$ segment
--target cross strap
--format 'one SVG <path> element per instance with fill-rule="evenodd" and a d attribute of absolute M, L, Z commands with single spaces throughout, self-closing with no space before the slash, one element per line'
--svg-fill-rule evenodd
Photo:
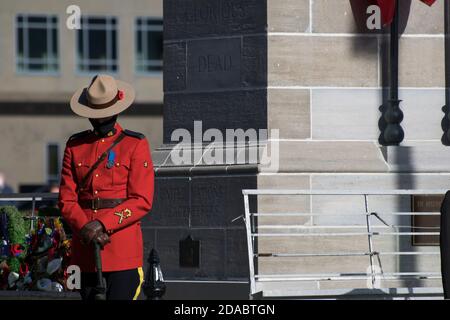
<path fill-rule="evenodd" d="M 122 130 L 118 137 L 111 145 L 99 158 L 89 170 L 86 174 L 81 180 L 77 187 L 77 194 L 79 190 L 84 188 L 87 182 L 95 169 L 97 169 L 100 164 L 107 156 L 110 151 L 117 145 L 121 142 L 126 135 Z"/>

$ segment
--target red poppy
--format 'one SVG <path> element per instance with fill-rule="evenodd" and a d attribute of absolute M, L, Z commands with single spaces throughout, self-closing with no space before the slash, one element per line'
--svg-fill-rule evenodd
<path fill-rule="evenodd" d="M 20 255 L 23 251 L 23 247 L 19 244 L 13 244 L 12 246 L 11 244 L 10 251 L 12 256 L 16 257 Z"/>
<path fill-rule="evenodd" d="M 125 95 L 124 92 L 125 91 L 119 90 L 118 91 L 118 96 L 117 94 L 118 100 L 123 100 Z"/>

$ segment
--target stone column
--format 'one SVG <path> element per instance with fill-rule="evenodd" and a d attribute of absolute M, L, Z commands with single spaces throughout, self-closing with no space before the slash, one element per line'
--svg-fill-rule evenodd
<path fill-rule="evenodd" d="M 267 72 L 266 1 L 256 0 L 243 1 L 207 0 L 164 1 L 164 51 L 165 57 L 164 82 L 165 102 L 164 125 L 164 143 L 171 143 L 171 133 L 176 129 L 185 128 L 193 132 L 194 121 L 202 121 L 203 129 L 216 128 L 221 130 L 230 129 L 267 128 Z"/>
<path fill-rule="evenodd" d="M 184 129 L 193 138 L 200 138 L 209 129 L 214 129 L 226 137 L 226 129 L 258 130 L 267 128 L 267 9 L 265 0 L 164 0 L 164 144 L 153 154 L 155 166 L 156 180 L 155 204 L 151 214 L 143 222 L 147 251 L 155 246 L 160 254 L 162 268 L 165 276 L 170 279 L 211 280 L 248 280 L 248 265 L 246 236 L 242 216 L 244 212 L 242 189 L 255 189 L 257 185 L 257 161 L 249 161 L 247 155 L 250 147 L 234 145 L 230 148 L 220 147 L 224 153 L 223 161 L 212 164 L 204 160 L 206 154 L 211 151 L 207 141 L 193 145 L 194 141 L 186 141 L 184 152 L 193 156 L 190 163 L 176 161 L 170 155 L 178 141 L 171 138 L 175 130 Z M 179 256 L 186 254 L 189 261 L 189 253 L 180 251 L 180 242 L 190 236 L 196 241 L 200 241 L 199 266 L 185 267 Z M 224 154 L 232 150 L 232 162 L 227 162 Z M 194 123 L 201 124 L 200 130 L 194 128 Z M 237 161 L 243 155 L 246 161 Z M 248 296 L 245 290 L 244 298 Z"/>

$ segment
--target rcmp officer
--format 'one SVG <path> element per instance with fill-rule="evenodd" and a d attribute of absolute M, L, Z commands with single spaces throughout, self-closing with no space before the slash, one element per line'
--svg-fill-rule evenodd
<path fill-rule="evenodd" d="M 128 130 L 124 130 L 116 121 L 118 114 L 126 109 L 133 103 L 135 95 L 133 88 L 128 84 L 106 75 L 97 75 L 88 87 L 79 89 L 73 96 L 70 102 L 72 111 L 82 117 L 88 118 L 94 129 L 70 136 L 65 149 L 61 177 L 59 204 L 63 217 L 73 230 L 72 251 L 72 264 L 78 265 L 81 270 L 81 294 L 83 299 L 94 299 L 96 282 L 93 242 L 99 243 L 102 248 L 101 255 L 102 266 L 107 284 L 106 299 L 137 299 L 143 279 L 143 242 L 140 221 L 151 209 L 154 189 L 154 175 L 148 140 L 142 134 Z"/>

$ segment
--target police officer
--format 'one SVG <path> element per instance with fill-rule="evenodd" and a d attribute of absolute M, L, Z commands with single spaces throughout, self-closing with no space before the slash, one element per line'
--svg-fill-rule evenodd
<path fill-rule="evenodd" d="M 88 87 L 79 89 L 73 96 L 70 102 L 72 111 L 82 117 L 88 118 L 94 129 L 75 134 L 69 138 L 65 149 L 61 177 L 59 200 L 58 204 L 63 217 L 73 230 L 72 251 L 72 264 L 78 265 L 81 270 L 81 298 L 88 300 L 94 298 L 97 283 L 93 244 L 97 242 L 102 247 L 101 260 L 107 287 L 106 298 L 111 299 L 131 300 L 138 297 L 143 279 L 143 243 L 140 220 L 151 210 L 154 190 L 154 176 L 149 144 L 146 138 L 141 133 L 125 130 L 116 122 L 117 115 L 129 107 L 133 103 L 135 95 L 133 88 L 128 84 L 107 75 L 96 75 Z"/>

